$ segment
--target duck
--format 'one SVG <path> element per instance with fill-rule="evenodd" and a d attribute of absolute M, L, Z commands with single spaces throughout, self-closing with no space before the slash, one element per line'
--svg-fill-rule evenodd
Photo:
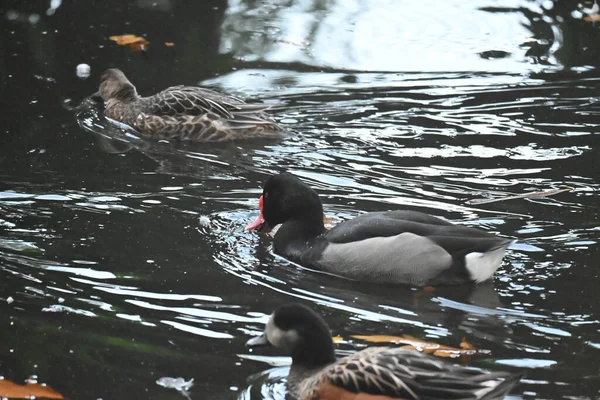
<path fill-rule="evenodd" d="M 106 103 L 104 116 L 128 125 L 144 136 L 160 139 L 173 139 L 203 142 L 220 142 L 261 137 L 277 137 L 286 133 L 286 129 L 278 124 L 264 111 L 271 106 L 264 104 L 248 104 L 237 98 L 204 88 L 192 86 L 173 86 L 151 96 L 141 97 L 134 86 L 121 70 L 114 68 L 105 70 L 101 76 L 98 94 Z"/>
<path fill-rule="evenodd" d="M 513 389 L 523 376 L 521 372 L 513 373 L 500 371 L 490 372 L 451 364 L 415 350 L 398 347 L 369 347 L 339 360 L 335 359 L 334 344 L 328 325 L 320 315 L 310 308 L 299 303 L 280 305 L 271 315 L 262 334 L 247 341 L 246 346 L 252 349 L 262 347 L 273 347 L 292 357 L 292 363 L 286 382 L 289 397 L 295 400 L 381 400 L 404 399 L 436 400 L 445 399 L 502 399 Z"/>
<path fill-rule="evenodd" d="M 326 229 L 323 222 L 323 206 L 318 194 L 299 178 L 287 172 L 269 176 L 264 184 L 262 194 L 259 199 L 259 215 L 255 221 L 247 225 L 246 229 L 266 233 L 279 226 L 273 238 L 274 252 L 304 267 L 352 280 L 384 284 L 405 284 L 421 286 L 454 285 L 483 282 L 491 278 L 500 265 L 508 247 L 516 241 L 475 228 L 452 224 L 448 220 L 411 210 L 397 210 L 366 213 L 337 225 L 330 230 Z"/>

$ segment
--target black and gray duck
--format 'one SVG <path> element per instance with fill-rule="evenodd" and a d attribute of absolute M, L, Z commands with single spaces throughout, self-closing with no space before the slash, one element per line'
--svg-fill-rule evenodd
<path fill-rule="evenodd" d="M 299 304 L 289 304 L 278 307 L 270 318 L 262 335 L 251 339 L 245 344 L 249 347 L 274 346 L 292 357 L 292 364 L 287 380 L 288 398 L 299 400 L 376 400 L 409 399 L 432 400 L 450 399 L 493 400 L 503 399 L 522 378 L 523 373 L 494 372 L 454 365 L 414 350 L 389 347 L 371 347 L 336 361 L 334 351 L 334 345 L 329 328 L 324 320 L 311 309 Z"/>
<path fill-rule="evenodd" d="M 286 129 L 276 123 L 265 111 L 270 106 L 263 104 L 248 104 L 237 98 L 229 96 L 204 88 L 192 86 L 173 86 L 149 97 L 140 97 L 135 87 L 119 69 L 108 69 L 101 76 L 99 94 L 106 103 L 104 114 L 110 118 L 130 126 L 143 135 L 161 139 L 169 139 L 190 140 L 204 142 L 217 142 L 262 137 L 278 137 L 285 133 Z"/>
<path fill-rule="evenodd" d="M 491 278 L 501 264 L 505 251 L 514 241 L 475 228 L 457 225 L 440 218 L 412 210 L 401 210 L 366 213 L 342 223 L 327 232 L 323 222 L 323 207 L 317 192 L 292 174 L 282 173 L 268 178 L 265 182 L 262 195 L 259 200 L 259 216 L 247 229 L 269 232 L 277 225 L 281 224 L 274 237 L 274 248 L 275 252 L 303 266 L 354 280 L 383 284 L 446 285 L 482 282 Z"/>

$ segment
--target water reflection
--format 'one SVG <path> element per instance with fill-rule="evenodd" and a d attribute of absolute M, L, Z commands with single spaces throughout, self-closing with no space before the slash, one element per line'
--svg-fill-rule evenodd
<path fill-rule="evenodd" d="M 190 4 L 174 1 L 23 3 L 10 0 L 1 6 L 1 90 L 11 99 L 12 109 L 2 114 L 0 208 L 0 298 L 5 306 L 0 323 L 6 334 L 1 346 L 2 375 L 18 383 L 33 373 L 70 398 L 182 398 L 155 383 L 162 377 L 195 378 L 190 398 L 284 398 L 285 359 L 248 355 L 243 345 L 279 303 L 292 300 L 313 304 L 330 322 L 334 334 L 405 334 L 454 346 L 464 337 L 485 353 L 471 361 L 477 368 L 527 370 L 527 378 L 516 392 L 520 398 L 597 397 L 599 312 L 597 304 L 598 180 L 596 164 L 600 80 L 596 71 L 598 24 L 584 19 L 592 14 L 593 3 L 535 1 L 452 3 L 301 1 L 207 1 Z M 264 177 L 287 169 L 302 177 L 322 195 L 326 213 L 338 223 L 364 212 L 410 207 L 518 239 L 494 281 L 482 286 L 437 289 L 433 294 L 406 287 L 372 287 L 303 269 L 271 253 L 271 238 L 244 232 L 243 227 L 256 216 L 256 203 Z M 142 141 L 132 131 L 104 120 L 95 105 L 76 116 L 62 108 L 61 98 L 81 98 L 97 89 L 97 72 L 113 65 L 133 72 L 143 93 L 173 85 L 201 83 L 237 96 L 275 103 L 274 117 L 295 132 L 282 140 L 211 145 Z M 574 190 L 552 197 L 475 205 L 467 203 L 474 198 L 503 196 L 566 186 Z M 152 43 L 148 54 L 130 53 L 105 39 L 124 30 L 147 35 Z M 92 65 L 92 78 L 84 82 L 75 77 L 73 68 L 83 61 Z M 337 350 L 340 357 L 365 345 L 360 342 L 346 342 Z"/>

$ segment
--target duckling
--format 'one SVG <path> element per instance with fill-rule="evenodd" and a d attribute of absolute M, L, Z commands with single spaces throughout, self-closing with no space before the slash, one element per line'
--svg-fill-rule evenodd
<path fill-rule="evenodd" d="M 264 104 L 248 104 L 237 98 L 225 95 L 205 88 L 190 86 L 174 86 L 148 97 L 139 96 L 135 87 L 120 69 L 107 69 L 101 76 L 99 94 L 106 103 L 105 116 L 130 126 L 143 135 L 161 139 L 169 139 L 190 140 L 204 142 L 219 142 L 257 137 L 280 137 L 287 130 L 273 121 L 264 111 L 270 107 Z"/>
<path fill-rule="evenodd" d="M 336 362 L 334 352 L 334 345 L 329 328 L 324 320 L 310 308 L 296 303 L 281 306 L 272 314 L 262 335 L 251 339 L 245 345 L 249 347 L 273 346 L 292 356 L 292 364 L 287 380 L 288 397 L 297 400 L 381 400 L 404 399 L 436 400 L 445 399 L 477 399 L 494 400 L 504 398 L 523 377 L 523 373 L 493 372 L 453 365 L 417 351 L 402 348 L 382 347 L 370 347 Z"/>

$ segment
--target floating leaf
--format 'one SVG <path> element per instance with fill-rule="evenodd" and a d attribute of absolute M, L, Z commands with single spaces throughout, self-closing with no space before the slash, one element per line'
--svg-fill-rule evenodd
<path fill-rule="evenodd" d="M 16 384 L 6 379 L 0 379 L 0 397 L 12 399 L 28 399 L 32 398 L 49 399 L 65 399 L 62 395 L 54 390 L 49 386 L 36 383 L 27 383 L 23 385 Z"/>
<path fill-rule="evenodd" d="M 600 14 L 591 14 L 583 18 L 584 21 L 591 22 L 600 22 Z"/>
<path fill-rule="evenodd" d="M 175 43 L 171 42 L 165 42 L 165 46 L 170 47 L 176 46 L 175 45 Z"/>
<path fill-rule="evenodd" d="M 305 47 L 309 45 L 311 43 L 308 41 L 292 41 L 280 39 L 281 40 L 277 40 L 277 42 L 287 44 L 296 46 L 301 47 Z"/>
<path fill-rule="evenodd" d="M 375 343 L 385 343 L 402 344 L 404 348 L 414 349 L 429 354 L 440 357 L 458 357 L 462 355 L 471 355 L 477 353 L 477 349 L 464 339 L 461 343 L 461 348 L 456 348 L 442 345 L 432 342 L 424 341 L 408 335 L 399 336 L 377 335 L 369 335 L 365 336 L 359 335 L 353 335 L 350 337 L 357 339 Z"/>
<path fill-rule="evenodd" d="M 335 336 L 333 337 L 332 338 L 334 343 L 339 343 L 344 342 L 344 338 L 340 336 Z"/>
<path fill-rule="evenodd" d="M 495 202 L 510 200 L 518 199 L 531 198 L 539 198 L 546 197 L 554 195 L 565 192 L 568 192 L 572 190 L 571 188 L 563 188 L 561 189 L 554 189 L 542 191 L 526 193 L 525 194 L 515 195 L 497 198 L 486 198 L 474 199 L 467 201 L 467 204 L 487 204 Z"/>
<path fill-rule="evenodd" d="M 335 223 L 335 219 L 332 217 L 327 217 L 324 213 L 323 217 L 323 221 L 326 229 L 331 229 L 336 225 Z"/>
<path fill-rule="evenodd" d="M 150 43 L 145 38 L 141 37 L 131 34 L 126 34 L 122 35 L 110 36 L 109 39 L 116 42 L 119 46 L 128 46 L 131 50 L 135 52 L 140 51 L 145 51 Z"/>
<path fill-rule="evenodd" d="M 464 338 L 463 338 L 460 344 L 460 348 L 466 350 L 476 350 L 476 348 Z"/>

